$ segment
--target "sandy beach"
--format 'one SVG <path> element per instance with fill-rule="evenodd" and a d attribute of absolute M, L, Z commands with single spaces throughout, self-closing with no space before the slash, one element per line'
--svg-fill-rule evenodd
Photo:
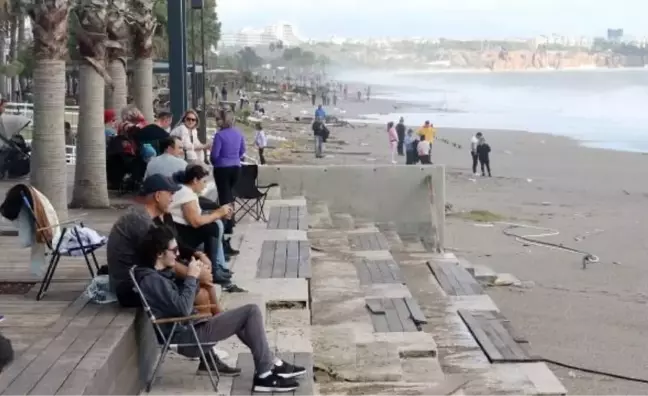
<path fill-rule="evenodd" d="M 561 137 L 520 131 L 482 130 L 493 151 L 491 155 L 492 178 L 473 177 L 468 142 L 477 129 L 449 129 L 440 125 L 437 137 L 462 145 L 461 149 L 437 140 L 433 147 L 433 161 L 447 166 L 447 200 L 456 214 L 448 217 L 446 243 L 449 250 L 477 264 L 488 266 L 498 273 L 510 273 L 523 282 L 523 286 L 493 287 L 488 292 L 515 327 L 530 340 L 534 352 L 542 357 L 578 366 L 636 377 L 647 377 L 648 355 L 643 336 L 648 332 L 648 267 L 643 262 L 647 246 L 648 216 L 644 208 L 648 201 L 648 190 L 642 178 L 648 159 L 646 155 L 581 147 L 576 141 Z M 326 158 L 317 161 L 312 153 L 312 134 L 309 124 L 284 123 L 296 116 L 312 115 L 313 107 L 308 102 L 265 103 L 266 110 L 277 120 L 264 122 L 267 133 L 287 138 L 285 142 L 269 141 L 276 148 L 268 151 L 269 163 L 317 163 L 322 164 L 389 163 L 389 155 L 386 131 L 383 126 L 362 123 L 331 129 L 332 139 L 325 149 Z M 561 250 L 523 244 L 503 234 L 504 224 L 476 224 L 466 213 L 474 210 L 488 211 L 493 220 L 553 228 L 560 234 L 542 239 L 596 254 L 601 261 L 582 269 L 582 256 Z M 587 374 L 552 366 L 571 394 L 648 394 L 648 385 Z M 401 111 L 404 104 L 385 101 L 356 102 L 340 100 L 337 107 L 344 110 L 327 109 L 328 113 L 346 119 L 356 118 L 361 114 Z M 538 230 L 517 229 L 522 234 L 538 234 Z"/>

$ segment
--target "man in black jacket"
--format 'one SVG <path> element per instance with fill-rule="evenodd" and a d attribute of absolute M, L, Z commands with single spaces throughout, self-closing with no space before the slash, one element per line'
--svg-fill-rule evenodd
<path fill-rule="evenodd" d="M 212 343 L 224 340 L 235 335 L 251 350 L 255 364 L 255 374 L 253 382 L 253 392 L 286 392 L 295 390 L 299 385 L 295 378 L 306 373 L 305 368 L 293 365 L 276 358 L 269 349 L 262 314 L 257 305 L 249 304 L 219 313 L 211 317 L 207 314 L 197 315 L 194 306 L 202 264 L 198 260 L 192 259 L 187 266 L 187 276 L 181 280 L 175 278 L 175 269 L 179 252 L 179 247 L 172 231 L 165 226 L 151 228 L 140 245 L 138 253 L 140 265 L 135 271 L 136 281 L 154 316 L 158 319 L 185 317 L 195 315 L 194 323 L 198 339 L 204 343 Z M 173 339 L 174 342 L 188 344 L 195 342 L 191 329 L 185 326 L 179 329 Z M 180 347 L 178 353 L 191 357 L 200 357 L 200 350 L 196 347 Z M 241 370 L 227 367 L 217 361 L 216 365 L 228 370 L 222 374 L 239 375 Z M 170 335 L 172 324 L 164 324 L 159 327 L 166 336 Z M 207 371 L 207 365 L 213 364 L 208 356 L 207 362 L 201 361 L 198 371 Z M 205 351 L 215 358 L 212 350 Z"/>
<path fill-rule="evenodd" d="M 396 130 L 398 137 L 397 151 L 398 155 L 403 156 L 404 154 L 404 142 L 406 130 L 406 127 L 404 123 L 404 119 L 405 118 L 401 117 L 398 124 L 396 126 Z"/>

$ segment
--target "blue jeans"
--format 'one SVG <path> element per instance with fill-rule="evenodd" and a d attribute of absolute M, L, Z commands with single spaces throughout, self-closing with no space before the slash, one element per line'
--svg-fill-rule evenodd
<path fill-rule="evenodd" d="M 217 238 L 213 233 L 206 242 L 205 247 L 206 253 L 211 261 L 213 266 L 213 270 L 215 271 L 219 269 L 227 269 L 227 264 L 225 258 L 223 244 L 224 225 L 221 220 L 217 220 L 216 223 L 219 232 Z"/>
<path fill-rule="evenodd" d="M 318 158 L 322 157 L 323 145 L 323 138 L 320 136 L 315 135 L 317 136 L 314 136 L 314 146 L 315 156 Z"/>

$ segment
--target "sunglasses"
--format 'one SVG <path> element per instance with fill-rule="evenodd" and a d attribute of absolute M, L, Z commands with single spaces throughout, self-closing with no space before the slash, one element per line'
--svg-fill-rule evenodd
<path fill-rule="evenodd" d="M 177 245 L 176 247 L 167 249 L 167 251 L 168 251 L 175 254 L 176 255 L 178 255 L 179 251 L 179 247 Z"/>
<path fill-rule="evenodd" d="M 185 120 L 189 122 L 194 122 L 198 120 L 195 118 L 185 118 Z"/>

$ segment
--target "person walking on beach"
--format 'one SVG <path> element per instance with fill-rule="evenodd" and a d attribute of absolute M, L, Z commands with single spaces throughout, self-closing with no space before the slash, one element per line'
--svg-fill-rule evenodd
<path fill-rule="evenodd" d="M 345 84 L 343 90 L 344 99 L 346 100 L 348 97 L 348 85 Z"/>
<path fill-rule="evenodd" d="M 311 94 L 311 101 L 313 106 L 315 106 L 316 102 L 316 96 L 317 96 L 315 91 L 314 90 Z"/>
<path fill-rule="evenodd" d="M 261 123 L 257 123 L 255 126 L 256 132 L 255 140 L 254 142 L 256 147 L 258 151 L 259 159 L 261 165 L 265 165 L 266 161 L 264 155 L 264 150 L 267 146 L 268 140 Z"/>
<path fill-rule="evenodd" d="M 471 139 L 471 146 L 472 167 L 472 171 L 473 175 L 477 176 L 478 175 L 477 170 L 478 158 L 477 147 L 481 137 L 482 139 L 482 134 L 481 132 L 477 132 Z"/>
<path fill-rule="evenodd" d="M 371 88 L 369 85 L 366 89 L 366 100 L 368 101 L 370 100 L 371 92 Z"/>
<path fill-rule="evenodd" d="M 407 133 L 404 139 L 404 146 L 406 154 L 406 164 L 409 165 L 415 164 L 418 162 L 418 158 L 417 149 L 418 141 L 414 135 L 414 131 L 412 129 L 408 129 Z"/>
<path fill-rule="evenodd" d="M 221 93 L 222 101 L 225 102 L 228 100 L 228 91 L 226 85 L 227 84 L 223 84 L 222 88 L 221 89 Z"/>
<path fill-rule="evenodd" d="M 405 118 L 401 117 L 398 124 L 396 126 L 396 130 L 398 137 L 398 142 L 397 151 L 399 156 L 403 156 L 404 152 L 403 148 L 405 139 L 406 127 L 404 124 L 404 119 Z"/>
<path fill-rule="evenodd" d="M 486 142 L 485 138 L 481 135 L 477 148 L 477 153 L 481 169 L 482 177 L 486 176 L 485 171 L 485 167 L 488 173 L 488 177 L 492 177 L 491 173 L 490 164 L 490 156 L 491 148 Z"/>
<path fill-rule="evenodd" d="M 418 130 L 417 134 L 421 137 L 421 141 L 425 140 L 429 145 L 429 151 L 430 161 L 427 163 L 431 163 L 431 155 L 432 145 L 435 139 L 436 135 L 436 131 L 430 121 L 425 121 L 423 127 Z"/>
<path fill-rule="evenodd" d="M 317 116 L 312 126 L 312 128 L 314 135 L 314 149 L 316 158 L 323 158 L 323 145 L 327 138 L 328 138 L 329 132 L 325 125 L 323 120 Z"/>
<path fill-rule="evenodd" d="M 417 149 L 418 157 L 422 165 L 423 164 L 431 164 L 430 152 L 431 148 L 430 142 L 426 139 L 425 135 L 421 135 L 419 141 L 417 145 Z"/>
<path fill-rule="evenodd" d="M 394 126 L 394 122 L 389 122 L 387 125 L 388 136 L 389 140 L 390 149 L 391 161 L 392 164 L 396 164 L 397 162 L 395 158 L 396 156 L 397 147 L 398 141 L 398 136 L 396 130 Z"/>
<path fill-rule="evenodd" d="M 337 106 L 337 102 L 338 98 L 337 95 L 337 91 L 334 91 L 333 94 L 333 106 Z"/>

